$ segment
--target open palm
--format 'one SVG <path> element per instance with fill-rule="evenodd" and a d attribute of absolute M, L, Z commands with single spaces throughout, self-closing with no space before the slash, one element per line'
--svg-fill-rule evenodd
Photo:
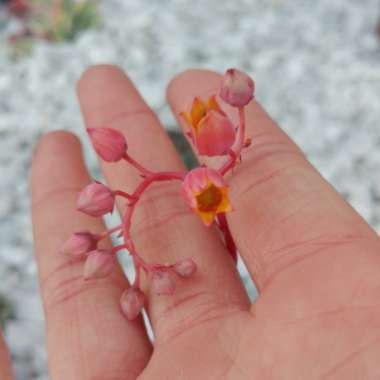
<path fill-rule="evenodd" d="M 234 265 L 214 228 L 206 229 L 197 218 L 187 210 L 178 193 L 178 183 L 158 184 L 148 190 L 137 210 L 132 232 L 142 256 L 148 260 L 170 262 L 182 257 L 193 257 L 200 270 L 190 280 L 182 280 L 173 296 L 149 295 L 147 311 L 155 333 L 154 346 L 149 342 L 141 320 L 126 322 L 118 305 L 127 281 L 120 270 L 109 278 L 93 282 L 82 281 L 82 264 L 70 262 L 56 253 L 61 242 L 77 229 L 103 230 L 102 222 L 74 211 L 77 192 L 90 181 L 82 159 L 78 139 L 66 132 L 49 133 L 41 139 L 34 156 L 32 175 L 33 221 L 36 251 L 47 323 L 47 339 L 51 380 L 202 379 L 311 379 L 380 379 L 380 246 L 378 236 L 321 177 L 307 161 L 297 146 L 279 129 L 255 101 L 247 109 L 247 136 L 252 139 L 252 146 L 244 153 L 242 162 L 228 179 L 234 211 L 227 216 L 238 249 L 260 291 L 259 299 L 251 306 Z M 183 167 L 164 130 L 127 77 L 115 67 L 103 65 L 89 68 L 78 83 L 78 94 L 87 127 L 107 126 L 120 129 L 126 135 L 130 151 L 144 164 L 154 170 L 177 170 Z M 176 116 L 190 105 L 194 96 L 205 97 L 216 91 L 220 78 L 215 72 L 192 70 L 175 77 L 168 89 L 168 100 Z M 133 189 L 139 179 L 136 173 L 118 164 L 101 167 L 111 188 Z"/>

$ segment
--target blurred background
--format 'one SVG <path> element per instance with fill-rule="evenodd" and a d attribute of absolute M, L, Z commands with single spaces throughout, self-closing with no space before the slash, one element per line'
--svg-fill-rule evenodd
<path fill-rule="evenodd" d="M 250 73 L 256 79 L 258 99 L 272 116 L 303 149 L 311 161 L 336 188 L 375 229 L 380 231 L 380 63 L 379 1 L 375 0 L 237 0 L 226 2 L 218 0 L 110 0 L 104 1 L 46 0 L 0 1 L 0 318 L 13 356 L 17 380 L 47 379 L 43 329 L 43 318 L 36 276 L 29 212 L 28 180 L 32 149 L 40 135 L 53 129 L 65 129 L 77 132 L 84 140 L 86 159 L 93 174 L 99 177 L 94 156 L 85 137 L 75 93 L 75 84 L 83 70 L 90 64 L 107 62 L 119 65 L 128 72 L 150 105 L 155 109 L 188 160 L 188 154 L 176 131 L 176 124 L 165 103 L 164 88 L 174 74 L 190 67 L 200 67 L 223 71 L 229 67 L 238 67 Z"/>

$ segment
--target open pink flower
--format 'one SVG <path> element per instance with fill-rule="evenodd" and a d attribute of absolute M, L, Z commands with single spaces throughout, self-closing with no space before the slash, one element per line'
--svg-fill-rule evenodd
<path fill-rule="evenodd" d="M 127 145 L 126 140 L 123 134 L 119 131 L 114 129 L 108 128 L 88 128 L 87 131 L 88 133 L 94 148 L 98 155 L 105 161 L 110 162 L 114 162 L 118 161 L 122 159 L 127 149 Z"/>
<path fill-rule="evenodd" d="M 60 249 L 60 253 L 67 255 L 75 259 L 80 259 L 86 257 L 88 252 L 92 251 L 92 250 L 96 249 L 97 244 L 97 240 L 93 234 L 84 230 L 83 232 L 76 232 L 72 234 L 66 242 L 62 245 Z"/>
<path fill-rule="evenodd" d="M 248 75 L 241 71 L 236 69 L 228 69 L 224 75 L 222 81 L 220 92 L 220 96 L 224 101 L 232 106 L 237 107 L 243 107 L 251 101 L 253 97 L 255 87 L 254 82 Z"/>
<path fill-rule="evenodd" d="M 192 107 L 190 112 L 182 112 L 181 114 L 185 119 L 190 127 L 190 136 L 199 153 L 199 154 L 209 156 L 218 156 L 227 154 L 235 140 L 235 129 L 230 119 L 221 109 L 216 100 L 215 96 L 211 96 L 207 101 L 203 101 L 197 97 L 193 101 Z"/>
<path fill-rule="evenodd" d="M 77 202 L 77 209 L 87 214 L 95 217 L 99 217 L 113 211 L 115 199 L 113 192 L 106 186 L 96 181 L 95 181 L 84 188 L 80 193 Z"/>
<path fill-rule="evenodd" d="M 204 167 L 199 167 L 190 171 L 186 176 L 182 184 L 182 193 L 186 202 L 199 216 L 205 225 L 211 225 L 215 218 L 216 214 L 231 211 L 232 208 L 228 198 L 228 189 L 221 175 L 216 171 L 210 168 Z"/>
<path fill-rule="evenodd" d="M 94 251 L 90 252 L 85 263 L 83 275 L 85 280 L 101 278 L 105 277 L 111 274 L 114 269 L 116 265 L 116 259 L 114 254 L 109 250 L 99 249 Z"/>

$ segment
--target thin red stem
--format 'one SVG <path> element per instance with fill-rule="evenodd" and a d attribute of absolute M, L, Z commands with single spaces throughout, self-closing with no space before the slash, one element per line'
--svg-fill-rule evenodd
<path fill-rule="evenodd" d="M 99 241 L 109 236 L 113 233 L 118 231 L 121 230 L 123 225 L 121 224 L 118 225 L 110 229 L 104 231 L 97 235 L 96 236 L 97 240 Z"/>
<path fill-rule="evenodd" d="M 122 233 L 124 238 L 125 246 L 128 249 L 129 253 L 133 258 L 136 273 L 134 286 L 140 287 L 140 280 L 141 278 L 140 273 L 141 269 L 148 273 L 153 271 L 172 268 L 174 265 L 149 264 L 139 256 L 132 240 L 131 241 L 130 232 L 131 221 L 135 207 L 144 191 L 154 182 L 173 180 L 183 180 L 186 173 L 176 172 L 160 172 L 156 173 L 150 172 L 149 173 L 130 196 L 131 201 L 128 206 L 123 218 L 122 229 Z"/>
<path fill-rule="evenodd" d="M 123 244 L 116 246 L 112 248 L 112 253 L 115 253 L 119 251 L 120 250 L 127 248 L 128 247 L 124 244 Z"/>
<path fill-rule="evenodd" d="M 240 156 L 245 144 L 245 115 L 243 107 L 239 107 L 238 110 L 239 115 L 238 142 L 236 147 L 233 151 L 232 148 L 229 153 L 229 157 L 225 163 L 217 171 L 223 176 L 231 169 L 235 166 L 237 160 Z"/>
<path fill-rule="evenodd" d="M 226 247 L 229 252 L 235 263 L 236 265 L 237 261 L 237 249 L 231 233 L 225 213 L 222 213 L 217 215 L 218 223 L 219 223 L 219 227 L 224 236 L 225 243 Z"/>
<path fill-rule="evenodd" d="M 120 196 L 125 198 L 129 200 L 132 200 L 133 199 L 132 195 L 129 194 L 123 191 L 119 190 L 115 190 L 114 192 L 113 190 L 113 194 L 116 196 Z"/>
<path fill-rule="evenodd" d="M 149 176 L 153 174 L 151 171 L 147 169 L 139 163 L 126 153 L 123 158 L 125 160 L 128 162 L 134 167 L 142 174 L 145 176 Z"/>

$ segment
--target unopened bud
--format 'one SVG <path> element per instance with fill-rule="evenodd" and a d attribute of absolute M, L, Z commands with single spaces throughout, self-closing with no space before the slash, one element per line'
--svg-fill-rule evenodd
<path fill-rule="evenodd" d="M 102 278 L 107 276 L 111 274 L 114 269 L 116 265 L 116 259 L 114 254 L 110 250 L 101 249 L 90 252 L 85 263 L 83 275 L 85 280 Z"/>
<path fill-rule="evenodd" d="M 186 278 L 191 276 L 196 272 L 197 268 L 197 266 L 195 262 L 190 258 L 185 258 L 185 259 L 178 261 L 174 266 L 174 271 L 180 276 Z"/>
<path fill-rule="evenodd" d="M 120 300 L 121 307 L 124 314 L 128 320 L 134 320 L 139 314 L 144 306 L 145 300 L 145 296 L 143 292 L 139 289 L 135 287 L 131 287 L 126 290 L 123 293 Z"/>
<path fill-rule="evenodd" d="M 115 198 L 114 195 L 108 187 L 98 182 L 93 182 L 84 188 L 80 193 L 77 202 L 77 209 L 87 214 L 95 217 L 99 217 L 113 211 Z"/>
<path fill-rule="evenodd" d="M 232 106 L 237 107 L 243 107 L 249 103 L 253 99 L 254 91 L 255 87 L 254 82 L 248 75 L 241 71 L 236 69 L 228 69 L 222 78 L 222 82 L 220 92 L 220 96 L 224 101 Z"/>
<path fill-rule="evenodd" d="M 152 277 L 152 288 L 153 292 L 159 295 L 170 295 L 174 293 L 176 286 L 175 282 L 170 273 L 166 271 L 155 271 Z"/>
<path fill-rule="evenodd" d="M 80 259 L 86 257 L 88 252 L 92 251 L 96 248 L 97 244 L 97 240 L 93 234 L 84 230 L 83 232 L 76 232 L 72 234 L 66 242 L 62 245 L 60 249 L 60 253 L 61 253 L 75 259 Z"/>
<path fill-rule="evenodd" d="M 225 113 L 220 111 L 210 110 L 203 119 L 199 122 L 197 131 L 194 134 L 194 142 L 200 155 L 214 156 L 225 155 L 231 148 L 235 140 L 235 129 L 230 119 Z"/>
<path fill-rule="evenodd" d="M 123 134 L 119 131 L 114 129 L 108 128 L 88 128 L 87 131 L 96 152 L 104 161 L 110 162 L 114 162 L 118 161 L 122 159 L 127 149 L 127 145 L 126 140 Z"/>

